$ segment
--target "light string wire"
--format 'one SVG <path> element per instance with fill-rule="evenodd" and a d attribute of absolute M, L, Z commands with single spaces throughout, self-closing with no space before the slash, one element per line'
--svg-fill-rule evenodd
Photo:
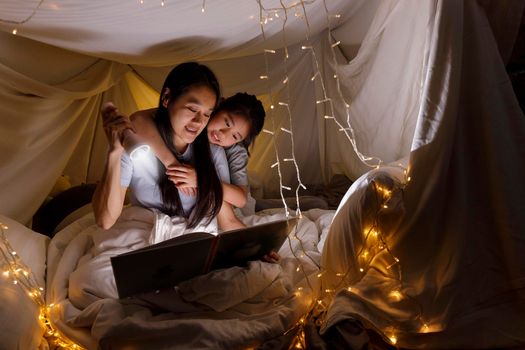
<path fill-rule="evenodd" d="M 15 35 L 18 33 L 18 28 L 32 19 L 35 15 L 37 11 L 41 6 L 43 4 L 44 0 L 40 0 L 38 4 L 36 6 L 32 11 L 30 15 L 29 15 L 24 19 L 19 21 L 11 20 L 0 19 L 0 23 L 11 24 L 16 26 L 12 29 L 12 34 Z"/>
<path fill-rule="evenodd" d="M 298 164 L 295 155 L 295 149 L 291 109 L 290 108 L 290 80 L 288 74 L 288 60 L 289 56 L 286 35 L 286 26 L 288 19 L 288 10 L 294 7 L 286 7 L 282 0 L 280 0 L 281 8 L 277 8 L 271 9 L 275 18 L 279 18 L 279 11 L 283 11 L 282 22 L 282 35 L 284 54 L 283 66 L 284 68 L 284 79 L 281 80 L 284 85 L 286 96 L 286 102 L 278 101 L 279 106 L 285 107 L 288 118 L 289 125 L 289 129 L 281 128 L 280 130 L 287 133 L 290 138 L 292 150 L 291 154 L 291 158 L 283 158 L 284 162 L 293 162 L 297 177 L 298 184 L 295 191 L 297 208 L 296 214 L 300 219 L 302 215 L 300 208 L 299 193 L 300 188 L 306 189 L 306 186 L 302 183 Z M 306 283 L 312 295 L 316 292 L 302 261 L 305 256 L 316 266 L 317 270 L 321 268 L 317 263 L 306 251 L 302 239 L 297 236 L 297 228 L 294 232 L 288 236 L 288 243 L 290 250 L 298 264 L 295 271 L 302 273 L 303 279 Z M 307 307 L 307 312 L 294 324 L 284 332 L 285 335 L 294 332 L 293 341 L 290 348 L 306 348 L 304 328 L 305 323 L 310 316 L 315 310 L 315 306 L 320 301 L 314 297 Z M 258 0 L 259 10 L 259 18 L 262 36 L 266 43 L 266 35 L 264 26 L 269 20 L 272 21 L 274 17 L 268 17 L 269 9 L 264 8 L 261 0 Z M 282 174 L 280 170 L 280 165 L 275 139 L 275 132 L 265 131 L 269 134 L 273 136 L 274 145 L 276 152 L 277 163 L 273 163 L 272 167 L 277 166 L 278 171 L 281 195 L 286 212 L 288 211 L 287 206 L 282 193 L 282 188 L 289 190 L 292 188 L 282 185 Z M 265 61 L 266 75 L 259 77 L 262 79 L 269 79 L 268 54 L 275 54 L 275 50 L 266 48 L 263 53 Z M 276 130 L 274 119 L 274 103 L 272 89 L 268 83 L 271 102 L 270 110 L 272 114 L 272 124 L 273 130 Z M 294 291 L 294 296 L 299 298 L 302 297 L 304 287 L 300 286 Z M 292 245 L 292 239 L 298 241 L 298 246 L 301 252 L 299 257 Z M 322 274 L 317 273 L 317 277 L 320 278 Z"/>
<path fill-rule="evenodd" d="M 279 0 L 284 13 L 284 17 L 282 21 L 282 36 L 284 52 L 284 60 L 283 64 L 285 77 L 283 80 L 285 87 L 287 103 L 279 102 L 279 105 L 284 106 L 287 112 L 289 122 L 291 147 L 292 158 L 285 158 L 284 161 L 292 161 L 295 168 L 298 183 L 295 190 L 296 204 L 296 216 L 302 217 L 299 198 L 299 191 L 302 187 L 306 191 L 306 187 L 301 180 L 299 167 L 295 155 L 295 149 L 293 129 L 292 116 L 290 105 L 291 100 L 290 85 L 290 80 L 288 74 L 288 61 L 289 55 L 288 50 L 288 46 L 286 38 L 286 24 L 288 20 L 288 11 L 282 0 Z"/>
<path fill-rule="evenodd" d="M 355 133 L 350 121 L 350 105 L 342 92 L 339 76 L 339 67 L 336 56 L 336 48 L 340 45 L 340 41 L 335 41 L 332 32 L 331 18 L 340 18 L 340 14 L 330 15 L 326 2 L 326 0 L 322 0 L 326 18 L 327 32 L 327 41 L 330 45 L 331 56 L 335 72 L 333 76 L 335 80 L 337 89 L 338 96 L 344 104 L 346 117 L 346 128 L 335 118 L 333 102 L 332 99 L 329 99 L 331 113 L 332 118 L 329 115 L 324 118 L 329 119 L 333 119 L 339 128 L 339 131 L 342 131 L 350 142 L 356 154 L 361 162 L 369 167 L 378 167 L 382 164 L 382 160 L 376 157 L 366 156 L 361 153 L 358 148 Z M 328 98 L 324 89 L 324 79 L 323 84 L 324 99 L 328 99 Z"/>
<path fill-rule="evenodd" d="M 16 251 L 13 249 L 6 236 L 5 231 L 8 230 L 8 226 L 0 222 L 0 240 L 1 238 L 0 250 L 3 261 L 2 268 L 2 275 L 4 279 L 11 280 L 13 284 L 18 286 L 21 290 L 37 304 L 39 308 L 39 322 L 44 331 L 43 337 L 51 347 L 51 349 L 84 349 L 69 339 L 59 332 L 57 328 L 53 325 L 49 316 L 52 308 L 57 307 L 54 304 L 46 305 L 44 298 L 45 291 L 43 287 L 39 286 L 31 270 L 23 262 Z"/>
<path fill-rule="evenodd" d="M 260 9 L 267 12 L 274 11 L 273 16 L 278 17 L 279 10 L 284 12 L 283 32 L 285 56 L 285 77 L 283 82 L 289 88 L 289 79 L 287 69 L 288 49 L 286 43 L 286 25 L 288 10 L 300 7 L 303 13 L 299 15 L 296 9 L 296 16 L 305 20 L 306 32 L 306 42 L 301 49 L 310 51 L 315 69 L 311 81 L 318 80 L 322 90 L 322 99 L 315 102 L 316 104 L 326 104 L 329 112 L 325 114 L 324 119 L 332 119 L 350 142 L 354 151 L 361 162 L 371 168 L 379 168 L 383 162 L 380 158 L 363 155 L 358 149 L 354 130 L 350 121 L 350 104 L 346 101 L 341 88 L 335 50 L 340 43 L 333 38 L 332 32 L 331 17 L 340 18 L 340 15 L 330 15 L 325 0 L 323 2 L 326 18 L 328 39 L 335 72 L 333 76 L 336 81 L 337 95 L 344 102 L 346 117 L 346 127 L 336 118 L 333 100 L 328 94 L 315 49 L 310 42 L 311 32 L 306 6 L 316 1 L 301 1 L 285 7 L 281 0 L 281 8 Z M 373 182 L 372 187 L 376 194 L 376 201 L 384 200 L 375 215 L 372 226 L 363 229 L 363 243 L 357 253 L 357 260 L 359 273 L 358 278 L 354 283 L 358 282 L 365 276 L 367 271 L 372 269 L 378 272 L 386 278 L 390 278 L 397 281 L 398 288 L 393 289 L 388 296 L 392 302 L 399 301 L 403 299 L 411 300 L 417 308 L 415 319 L 419 319 L 422 323 L 422 331 L 428 330 L 428 326 L 422 321 L 422 307 L 416 300 L 402 293 L 403 288 L 402 271 L 400 261 L 393 253 L 384 234 L 380 229 L 379 219 L 383 209 L 387 209 L 392 192 Z M 300 320 L 287 331 L 297 330 L 289 348 L 306 348 L 304 328 L 308 319 L 317 317 L 316 324 L 321 326 L 329 304 L 322 301 L 326 299 L 331 300 L 337 291 L 344 289 L 355 292 L 349 284 L 348 277 L 352 271 L 351 265 L 346 272 L 336 272 L 335 276 L 342 277 L 335 287 L 321 291 L 321 296 L 310 308 Z M 395 345 L 397 341 L 396 327 L 389 327 L 379 332 L 387 341 Z M 387 254 L 391 262 L 384 268 L 391 273 L 384 273 L 380 266 L 376 266 L 377 257 L 381 254 Z M 399 189 L 402 191 L 410 179 L 406 168 L 400 164 L 397 164 L 404 170 L 404 180 Z M 260 11 L 260 20 L 261 28 L 264 32 L 263 24 L 273 19 L 267 15 L 263 18 Z M 305 272 L 301 261 L 294 252 L 295 257 L 300 263 L 296 270 Z M 318 278 L 330 272 L 319 267 Z M 289 104 L 284 105 L 289 111 Z M 257 1 L 262 8 L 261 0 Z M 301 249 L 305 252 L 302 245 Z"/>
<path fill-rule="evenodd" d="M 270 118 L 273 131 L 263 129 L 263 131 L 271 136 L 276 158 L 276 162 L 270 166 L 272 168 L 277 167 L 279 179 L 279 191 L 285 212 L 287 219 L 290 215 L 283 191 L 283 189 L 290 189 L 289 187 L 283 186 L 283 181 L 282 177 L 281 164 L 276 139 L 276 134 L 274 104 L 274 100 L 272 88 L 269 77 L 270 73 L 269 74 L 268 54 L 274 50 L 264 49 L 263 54 L 265 65 L 265 75 L 261 75 L 259 79 L 268 81 L 267 87 L 270 100 Z M 264 26 L 263 14 L 264 8 L 261 2 L 263 0 L 257 0 L 259 7 L 259 20 L 263 41 L 267 42 Z"/>

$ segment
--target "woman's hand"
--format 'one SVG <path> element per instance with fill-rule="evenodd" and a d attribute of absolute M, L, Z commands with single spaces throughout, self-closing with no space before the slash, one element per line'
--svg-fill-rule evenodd
<path fill-rule="evenodd" d="M 124 130 L 129 129 L 134 130 L 133 126 L 129 119 L 119 113 L 117 108 L 112 102 L 108 102 L 103 105 L 101 112 L 104 130 L 110 146 L 110 150 L 123 150 L 122 142 Z"/>
<path fill-rule="evenodd" d="M 197 175 L 195 169 L 191 165 L 185 164 L 173 164 L 167 167 L 166 173 L 168 177 L 175 185 L 181 192 L 188 196 L 197 196 Z"/>
<path fill-rule="evenodd" d="M 262 260 L 266 262 L 273 263 L 278 263 L 280 259 L 280 257 L 278 253 L 272 250 L 272 251 L 265 255 L 264 256 Z"/>

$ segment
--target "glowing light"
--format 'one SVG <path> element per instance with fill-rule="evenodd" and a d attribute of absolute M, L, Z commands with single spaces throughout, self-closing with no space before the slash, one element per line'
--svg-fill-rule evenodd
<path fill-rule="evenodd" d="M 397 342 L 397 337 L 394 335 L 390 335 L 389 338 L 389 342 L 390 340 L 391 344 L 395 345 Z"/>
<path fill-rule="evenodd" d="M 150 146 L 145 144 L 142 144 L 135 147 L 130 153 L 130 158 L 134 161 L 138 161 L 145 158 L 150 150 Z"/>
<path fill-rule="evenodd" d="M 17 30 L 15 27 L 12 31 L 12 34 L 15 35 L 17 34 Z"/>
<path fill-rule="evenodd" d="M 393 301 L 399 301 L 403 299 L 403 295 L 400 291 L 394 290 L 390 292 L 388 296 Z"/>

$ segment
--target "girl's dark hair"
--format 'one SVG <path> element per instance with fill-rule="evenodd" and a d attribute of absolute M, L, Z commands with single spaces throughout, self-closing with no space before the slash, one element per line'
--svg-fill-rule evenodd
<path fill-rule="evenodd" d="M 254 142 L 255 138 L 261 131 L 264 125 L 265 111 L 261 101 L 257 99 L 256 96 L 245 93 L 238 93 L 221 101 L 214 114 L 222 111 L 226 111 L 244 117 L 250 125 L 249 132 L 245 139 L 241 143 L 247 149 Z"/>
<path fill-rule="evenodd" d="M 222 204 L 222 187 L 212 160 L 208 138 L 206 132 L 201 132 L 192 144 L 194 164 L 197 175 L 197 184 L 198 188 L 195 206 L 191 213 L 185 213 L 179 196 L 178 190 L 165 173 L 165 166 L 159 161 L 159 186 L 164 206 L 163 211 L 168 215 L 172 216 L 176 215 L 188 218 L 188 228 L 194 228 L 203 218 L 208 217 L 206 223 L 210 222 L 218 213 Z M 192 88 L 204 86 L 210 88 L 215 94 L 217 102 L 220 98 L 220 89 L 218 81 L 215 75 L 207 66 L 194 62 L 181 63 L 173 68 L 166 78 L 162 89 L 158 107 L 154 119 L 158 130 L 164 142 L 175 156 L 177 151 L 173 142 L 173 130 L 168 109 L 163 105 L 163 101 L 168 98 L 168 107 L 182 95 L 186 93 Z"/>

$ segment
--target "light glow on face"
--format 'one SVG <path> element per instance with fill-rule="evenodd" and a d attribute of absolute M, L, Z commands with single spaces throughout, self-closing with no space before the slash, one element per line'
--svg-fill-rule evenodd
<path fill-rule="evenodd" d="M 188 145 L 193 142 L 196 138 L 204 129 L 208 123 L 212 111 L 215 105 L 216 97 L 213 91 L 209 88 L 205 86 L 192 87 L 188 92 L 179 97 L 168 105 L 168 112 L 170 116 L 170 120 L 174 134 L 174 145 L 178 152 L 183 153 Z"/>

